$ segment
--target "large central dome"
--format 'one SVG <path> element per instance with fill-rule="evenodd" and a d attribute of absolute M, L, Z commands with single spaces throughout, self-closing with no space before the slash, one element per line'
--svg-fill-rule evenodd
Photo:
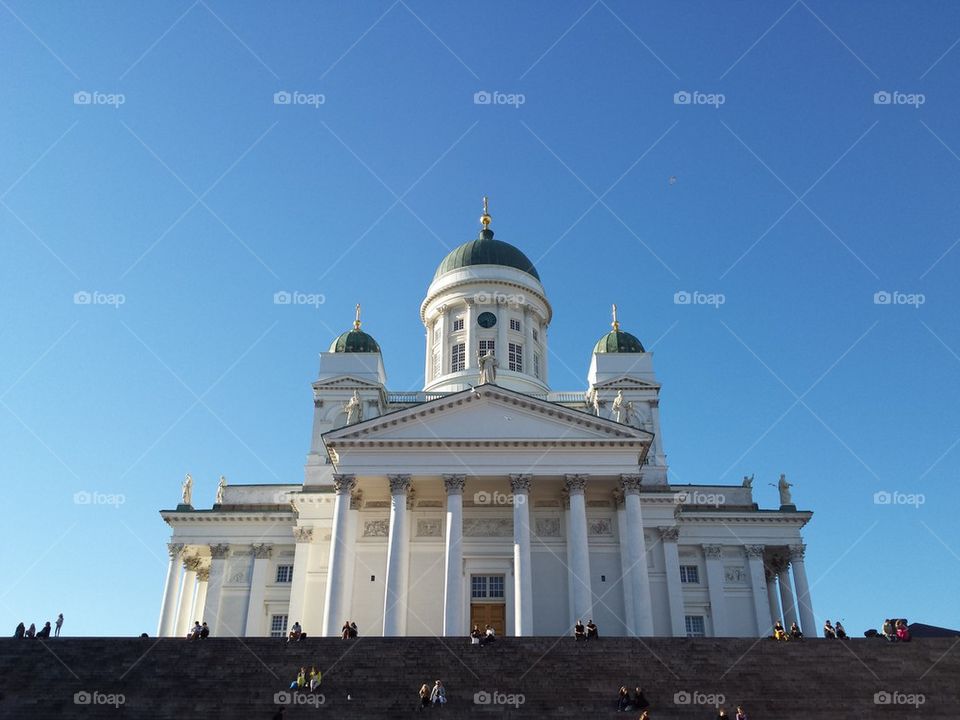
<path fill-rule="evenodd" d="M 474 265 L 496 265 L 516 268 L 540 280 L 539 274 L 531 261 L 522 251 L 510 244 L 493 238 L 494 232 L 488 228 L 483 228 L 477 238 L 461 245 L 449 253 L 438 266 L 434 279 L 451 270 Z"/>

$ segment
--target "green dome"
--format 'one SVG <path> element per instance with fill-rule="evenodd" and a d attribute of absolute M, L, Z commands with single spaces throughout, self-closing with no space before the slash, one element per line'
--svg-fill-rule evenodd
<path fill-rule="evenodd" d="M 329 352 L 349 352 L 362 353 L 381 352 L 379 345 L 372 336 L 358 329 L 353 329 L 340 335 L 330 345 Z"/>
<path fill-rule="evenodd" d="M 451 251 L 440 264 L 435 274 L 434 279 L 451 270 L 474 265 L 497 265 L 516 268 L 540 280 L 538 273 L 533 264 L 525 254 L 517 248 L 505 242 L 493 239 L 494 232 L 487 228 L 480 231 L 477 239 L 467 242 Z"/>
<path fill-rule="evenodd" d="M 594 353 L 644 353 L 645 351 L 641 343 L 638 338 L 631 334 L 620 330 L 613 330 L 600 338 L 594 349 Z"/>

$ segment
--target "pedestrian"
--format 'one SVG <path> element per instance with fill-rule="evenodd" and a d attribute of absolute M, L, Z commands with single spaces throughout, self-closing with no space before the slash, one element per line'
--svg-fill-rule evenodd
<path fill-rule="evenodd" d="M 435 683 L 430 695 L 430 700 L 434 706 L 441 706 L 447 702 L 444 688 L 442 683 L 438 678 Z"/>
<path fill-rule="evenodd" d="M 57 618 L 55 624 L 55 637 L 60 637 L 61 629 L 63 624 L 64 618 L 62 613 L 60 613 Z"/>
<path fill-rule="evenodd" d="M 419 710 L 422 710 L 428 706 L 430 702 L 430 690 L 427 685 L 428 684 L 423 684 L 420 689 L 419 692 L 420 703 L 418 707 Z"/>

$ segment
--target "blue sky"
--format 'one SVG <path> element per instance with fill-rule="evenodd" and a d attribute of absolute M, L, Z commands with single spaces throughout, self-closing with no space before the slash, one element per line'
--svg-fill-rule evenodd
<path fill-rule="evenodd" d="M 350 325 L 356 301 L 364 305 L 364 326 L 381 344 L 392 390 L 422 387 L 423 333 L 417 309 L 435 268 L 448 250 L 476 235 L 481 195 L 490 195 L 494 231 L 534 259 L 556 312 L 549 333 L 552 387 L 583 390 L 592 345 L 609 326 L 609 304 L 617 301 L 623 326 L 652 348 L 661 382 L 663 434 L 674 482 L 733 482 L 752 472 L 761 506 L 776 505 L 775 477 L 787 472 L 797 504 L 816 513 L 806 532 L 808 569 L 818 619 L 841 617 L 855 634 L 891 615 L 955 626 L 960 546 L 954 516 L 960 455 L 960 328 L 958 324 L 960 130 L 957 126 L 960 6 L 953 2 L 836 5 L 818 0 L 718 3 L 557 2 L 460 4 L 411 2 L 270 4 L 208 0 L 118 6 L 112 3 L 41 4 L 4 0 L 0 11 L 0 441 L 4 512 L 0 614 L 8 626 L 65 615 L 68 634 L 155 633 L 164 578 L 168 532 L 156 510 L 176 504 L 184 472 L 196 478 L 195 505 L 210 506 L 219 474 L 236 483 L 299 482 L 308 445 L 317 354 Z M 285 290 L 324 295 L 320 306 L 274 305 L 273 294 Z M 77 505 L 78 491 L 123 495 L 121 505 Z M 677 292 L 722 295 L 723 305 L 676 304 Z M 876 504 L 881 491 L 921 496 L 913 503 Z M 274 104 L 275 92 L 299 92 L 300 104 Z M 479 92 L 497 93 L 510 103 L 475 104 Z"/>

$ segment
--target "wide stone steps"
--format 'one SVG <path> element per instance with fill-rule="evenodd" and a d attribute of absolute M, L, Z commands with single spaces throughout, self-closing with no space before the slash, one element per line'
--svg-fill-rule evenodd
<path fill-rule="evenodd" d="M 307 694 L 281 696 L 288 718 L 390 718 L 415 713 L 420 685 L 443 679 L 449 703 L 440 711 L 446 717 L 550 718 L 625 717 L 614 710 L 618 686 L 643 686 L 654 718 L 715 718 L 714 702 L 721 694 L 728 711 L 743 703 L 752 719 L 960 718 L 960 640 L 926 639 L 891 645 L 880 639 L 815 640 L 787 643 L 747 639 L 602 638 L 599 642 L 577 643 L 571 638 L 505 638 L 481 648 L 461 638 L 362 638 L 352 641 L 315 637 L 293 644 L 271 639 L 212 638 L 194 642 L 178 639 L 64 638 L 45 641 L 0 639 L 0 718 L 146 718 L 153 719 L 271 718 L 278 708 L 276 693 L 284 693 L 301 665 L 317 665 L 323 672 L 322 701 Z M 890 693 L 890 704 L 876 704 L 875 693 Z"/>

